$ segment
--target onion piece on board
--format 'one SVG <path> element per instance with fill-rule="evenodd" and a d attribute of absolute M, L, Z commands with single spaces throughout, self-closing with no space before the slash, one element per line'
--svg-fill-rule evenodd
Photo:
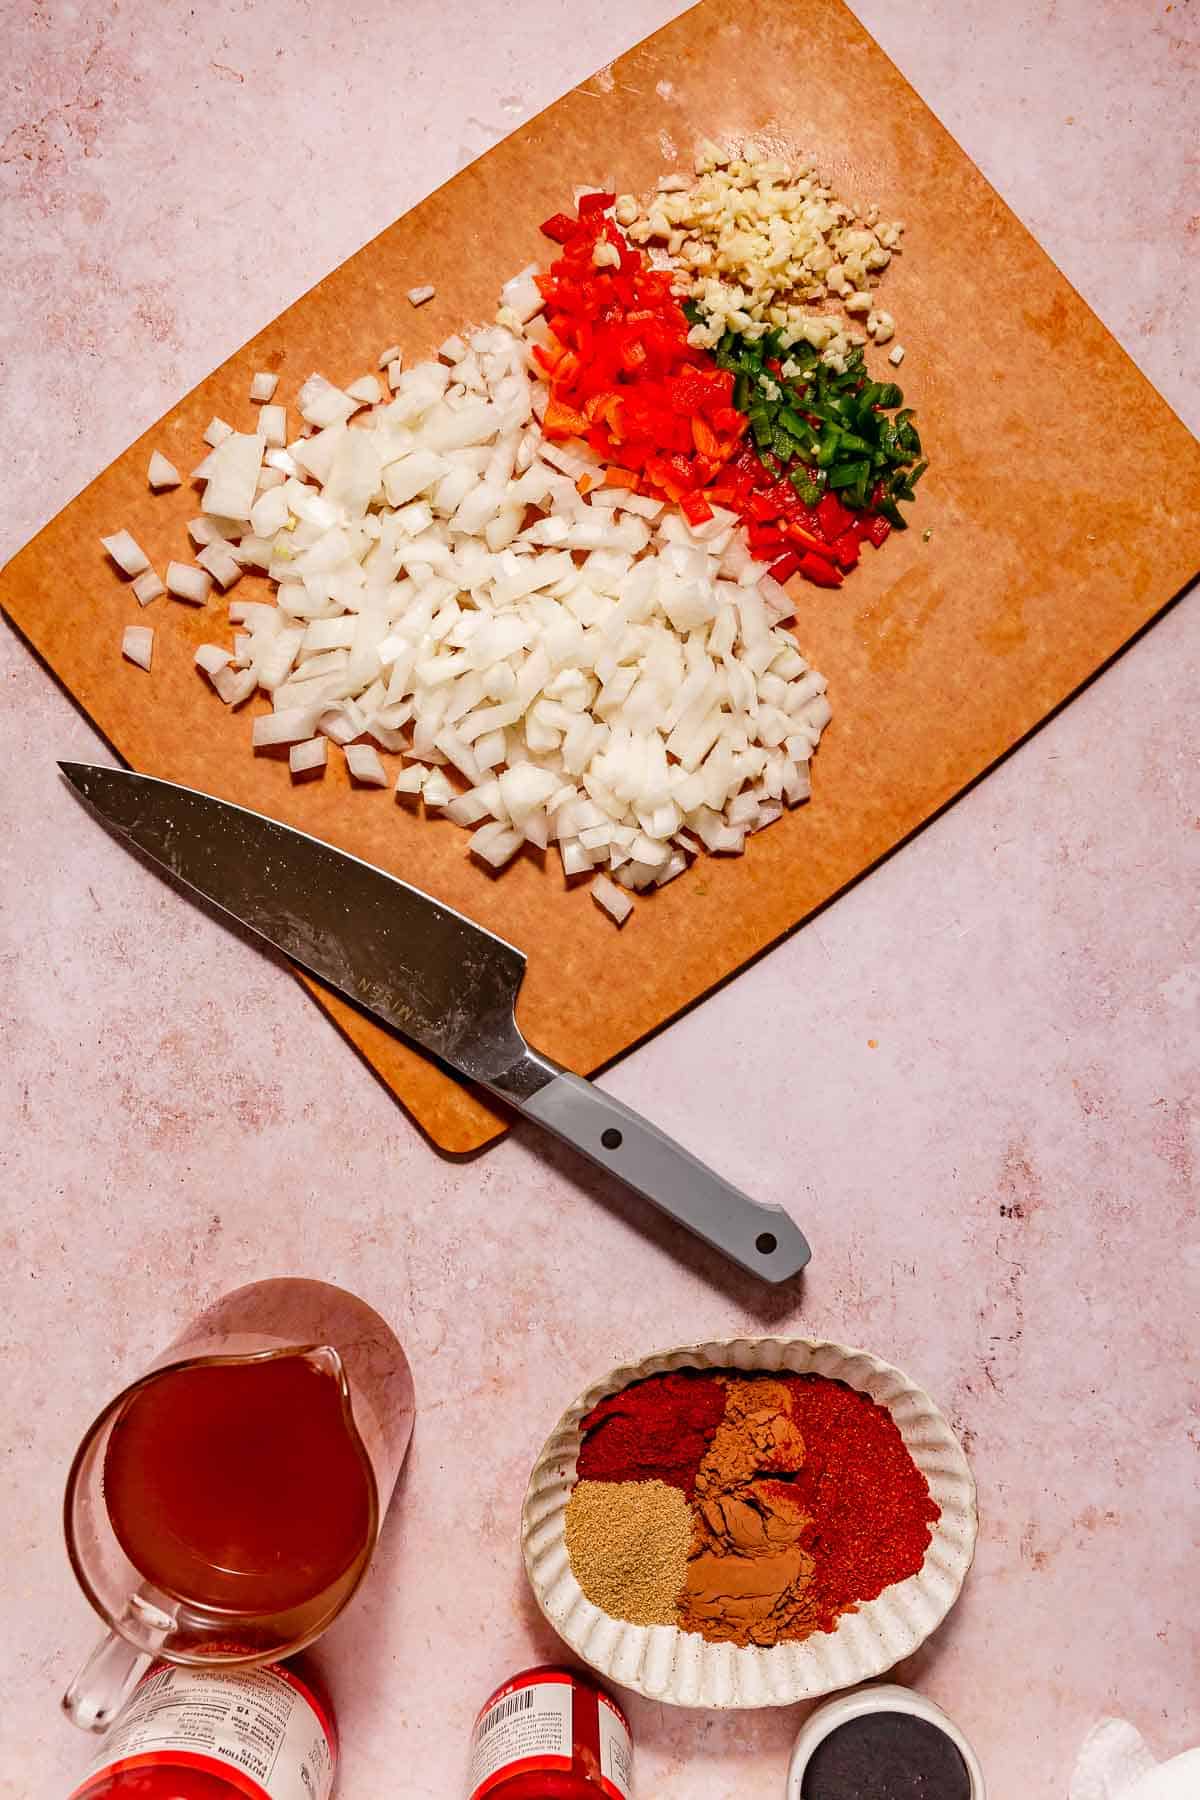
<path fill-rule="evenodd" d="M 142 626 L 132 625 L 125 627 L 122 638 L 122 653 L 125 658 L 144 670 L 149 671 L 151 667 L 154 639 L 154 632 L 152 628 Z"/>
<path fill-rule="evenodd" d="M 112 535 L 100 538 L 102 545 L 112 560 L 127 576 L 134 577 L 149 569 L 150 565 L 149 559 L 128 531 L 122 530 Z"/>

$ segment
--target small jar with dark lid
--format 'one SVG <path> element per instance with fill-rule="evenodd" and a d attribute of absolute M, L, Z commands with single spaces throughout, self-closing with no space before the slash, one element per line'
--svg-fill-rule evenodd
<path fill-rule="evenodd" d="M 986 1800 L 983 1774 L 976 1755 L 961 1731 L 932 1701 L 910 1689 L 882 1683 L 839 1696 L 818 1708 L 807 1720 L 796 1743 L 789 1768 L 787 1800 Z"/>

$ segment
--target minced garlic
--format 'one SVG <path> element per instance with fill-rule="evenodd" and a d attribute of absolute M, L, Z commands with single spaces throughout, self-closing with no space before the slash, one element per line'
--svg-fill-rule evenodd
<path fill-rule="evenodd" d="M 728 327 L 754 339 L 774 327 L 812 344 L 835 368 L 863 333 L 847 330 L 837 318 L 816 318 L 808 306 L 834 295 L 848 314 L 863 316 L 868 334 L 876 343 L 888 342 L 895 329 L 889 315 L 875 310 L 872 291 L 899 245 L 903 222 L 882 222 L 874 204 L 863 213 L 840 199 L 809 165 L 793 171 L 783 160 L 766 158 L 750 143 L 738 155 L 705 141 L 696 153 L 696 181 L 682 192 L 661 182 L 648 207 L 638 206 L 635 216 L 628 194 L 618 202 L 618 216 L 634 243 L 666 242 L 684 290 L 703 308 L 707 321 L 690 332 L 691 342 L 712 349 Z"/>

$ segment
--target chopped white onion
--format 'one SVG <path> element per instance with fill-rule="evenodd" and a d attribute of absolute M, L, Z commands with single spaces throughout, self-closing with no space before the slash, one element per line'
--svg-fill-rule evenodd
<path fill-rule="evenodd" d="M 267 462 L 273 467 L 283 469 L 284 465 L 275 460 L 278 452 L 283 451 L 287 442 L 287 415 L 285 406 L 275 404 L 262 406 L 259 415 L 259 430 L 268 449 Z M 295 473 L 295 467 L 286 467 L 283 472 L 290 475 Z"/>
<path fill-rule="evenodd" d="M 151 455 L 148 468 L 148 482 L 150 487 L 156 491 L 179 487 L 183 479 L 174 465 L 156 449 Z"/>
<path fill-rule="evenodd" d="M 144 670 L 149 671 L 151 667 L 154 638 L 153 628 L 133 625 L 125 627 L 122 638 L 122 653 L 124 657 Z"/>
<path fill-rule="evenodd" d="M 535 282 L 536 265 L 532 265 L 504 284 L 501 291 L 501 304 L 514 314 L 519 324 L 523 326 L 544 309 L 545 302 Z"/>
<path fill-rule="evenodd" d="M 457 793 L 441 769 L 435 768 L 427 773 L 422 790 L 424 802 L 429 808 L 440 808 L 450 805 L 454 800 Z"/>
<path fill-rule="evenodd" d="M 252 402 L 264 403 L 272 401 L 278 384 L 278 374 L 261 370 L 253 375 L 250 387 L 250 398 Z"/>
<path fill-rule="evenodd" d="M 392 363 L 399 363 L 402 357 L 402 351 L 400 345 L 390 345 L 380 353 L 376 366 L 381 370 L 387 370 Z"/>
<path fill-rule="evenodd" d="M 414 796 L 420 794 L 427 778 L 427 769 L 416 763 L 404 767 L 397 776 L 395 784 L 395 791 L 398 797 Z"/>
<path fill-rule="evenodd" d="M 211 677 L 213 685 L 221 699 L 231 708 L 235 708 L 249 698 L 257 688 L 257 677 L 253 669 L 239 670 L 224 668 L 214 672 Z"/>
<path fill-rule="evenodd" d="M 388 785 L 387 773 L 377 751 L 370 745 L 352 742 L 345 746 L 344 753 L 350 773 L 354 781 L 365 785 L 384 786 Z"/>
<path fill-rule="evenodd" d="M 419 307 L 434 297 L 437 289 L 432 285 L 419 285 L 408 290 L 407 297 L 410 303 L 415 307 Z"/>
<path fill-rule="evenodd" d="M 598 905 L 612 917 L 618 926 L 622 925 L 633 910 L 633 903 L 625 892 L 602 873 L 595 876 L 589 887 L 589 892 Z"/>
<path fill-rule="evenodd" d="M 222 590 L 226 590 L 237 582 L 243 574 L 243 567 L 226 542 L 217 538 L 197 552 L 196 562 L 214 578 Z"/>
<path fill-rule="evenodd" d="M 525 841 L 522 833 L 512 829 L 497 821 L 493 821 L 477 830 L 469 840 L 468 849 L 494 868 L 499 868 L 509 861 L 522 847 Z"/>
<path fill-rule="evenodd" d="M 274 487 L 259 496 L 252 507 L 250 517 L 251 531 L 264 538 L 273 538 L 285 528 L 291 515 L 289 499 L 280 487 Z"/>
<path fill-rule="evenodd" d="M 132 581 L 132 591 L 141 606 L 145 606 L 165 592 L 164 583 L 152 568 L 147 568 Z"/>
<path fill-rule="evenodd" d="M 357 410 L 356 401 L 315 372 L 302 385 L 298 398 L 299 411 L 306 421 L 321 430 L 345 421 Z"/>
<path fill-rule="evenodd" d="M 382 787 L 390 778 L 379 751 L 405 757 L 393 790 L 470 831 L 468 851 L 498 869 L 524 848 L 557 848 L 566 880 L 587 875 L 596 901 L 620 923 L 632 908 L 627 894 L 676 880 L 696 853 L 742 854 L 747 839 L 809 796 L 811 754 L 830 715 L 823 678 L 810 670 L 779 621 L 792 613 L 789 598 L 751 558 L 734 516 L 723 508 L 697 529 L 662 501 L 614 487 L 583 491 L 602 474 L 598 456 L 585 441 L 547 442 L 537 425 L 548 395 L 532 369 L 530 346 L 548 338 L 531 269 L 507 284 L 497 324 L 445 339 L 436 360 L 405 368 L 395 345 L 381 359 L 391 397 L 373 374 L 340 389 L 314 373 L 298 395 L 306 432 L 287 444 L 284 408 L 264 404 L 257 433 L 225 436 L 207 460 L 204 518 L 191 527 L 202 567 L 171 564 L 166 585 L 181 598 L 204 599 L 210 573 L 225 585 L 247 566 L 266 570 L 276 602 L 229 601 L 235 654 L 202 645 L 196 662 L 231 707 L 262 690 L 273 709 L 253 722 L 254 746 L 287 745 L 294 774 L 320 767 L 330 739 L 343 747 L 352 782 Z"/>
<path fill-rule="evenodd" d="M 382 399 L 383 390 L 377 377 L 373 375 L 365 375 L 347 385 L 346 393 L 364 405 L 375 405 Z"/>
<path fill-rule="evenodd" d="M 203 435 L 203 441 L 214 450 L 234 433 L 234 428 L 218 416 L 214 416 L 210 421 Z"/>
<path fill-rule="evenodd" d="M 261 435 L 230 432 L 209 457 L 209 470 L 202 506 L 206 515 L 241 521 L 249 518 L 256 492 L 258 475 L 265 449 L 265 441 Z"/>
<path fill-rule="evenodd" d="M 232 659 L 230 653 L 219 646 L 211 644 L 203 644 L 197 647 L 194 656 L 194 663 L 211 678 L 229 665 Z"/>
<path fill-rule="evenodd" d="M 255 748 L 279 746 L 307 740 L 312 736 L 316 721 L 312 707 L 298 707 L 260 715 L 253 720 L 252 731 L 252 744 Z"/>
<path fill-rule="evenodd" d="M 149 559 L 128 531 L 122 530 L 112 535 L 101 539 L 101 543 L 108 554 L 124 574 L 133 577 L 141 574 L 150 568 Z"/>
<path fill-rule="evenodd" d="M 206 605 L 212 584 L 211 577 L 206 571 L 192 565 L 170 561 L 165 572 L 165 584 L 167 591 L 172 597 L 194 605 Z"/>
<path fill-rule="evenodd" d="M 289 767 L 293 775 L 306 774 L 325 767 L 327 763 L 328 747 L 328 740 L 321 735 L 292 745 L 289 751 Z"/>

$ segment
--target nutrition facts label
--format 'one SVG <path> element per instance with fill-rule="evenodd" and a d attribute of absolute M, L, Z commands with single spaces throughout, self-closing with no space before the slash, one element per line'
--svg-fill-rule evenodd
<path fill-rule="evenodd" d="M 632 1741 L 625 1721 L 603 1695 L 598 1695 L 598 1722 L 601 1774 L 623 1800 L 632 1800 Z"/>
<path fill-rule="evenodd" d="M 480 1800 L 493 1784 L 493 1776 L 513 1774 L 516 1765 L 531 1770 L 570 1770 L 572 1753 L 572 1690 L 568 1680 L 539 1681 L 501 1693 L 478 1719 L 474 1734 L 468 1784 L 470 1800 Z"/>
<path fill-rule="evenodd" d="M 168 1666 L 150 1672 L 101 1746 L 84 1788 L 100 1774 L 161 1764 L 207 1768 L 214 1774 L 237 1771 L 242 1778 L 235 1784 L 255 1800 L 330 1800 L 335 1760 L 331 1739 L 299 1684 L 267 1668 L 240 1672 L 199 1671 Z"/>

